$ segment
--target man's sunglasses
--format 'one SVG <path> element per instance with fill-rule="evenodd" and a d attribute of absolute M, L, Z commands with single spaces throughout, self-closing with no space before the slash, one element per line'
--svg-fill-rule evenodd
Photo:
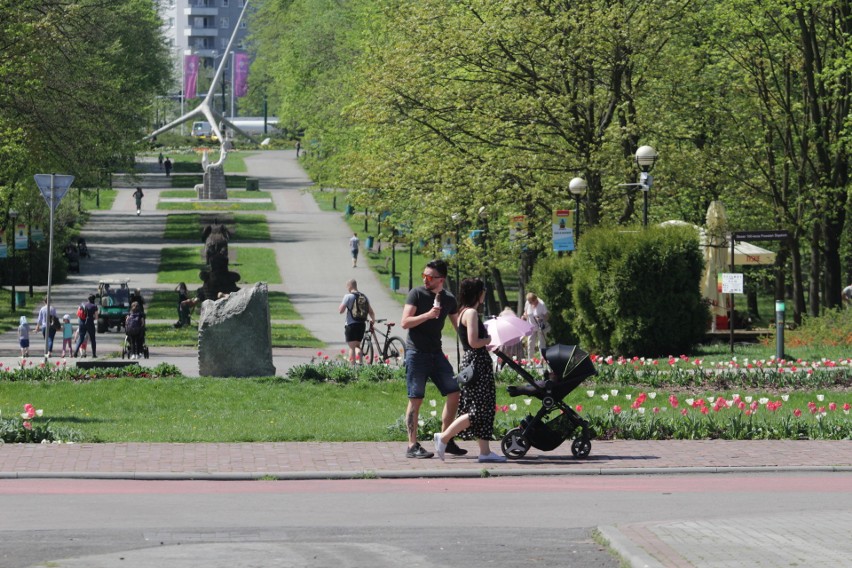
<path fill-rule="evenodd" d="M 423 279 L 430 282 L 436 279 L 441 279 L 445 277 L 429 275 L 424 273 L 422 276 Z"/>

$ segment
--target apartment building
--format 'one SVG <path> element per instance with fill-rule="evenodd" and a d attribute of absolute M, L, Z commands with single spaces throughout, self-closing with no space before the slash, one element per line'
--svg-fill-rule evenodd
<path fill-rule="evenodd" d="M 175 68 L 175 76 L 179 80 L 183 73 L 183 64 L 184 56 L 194 54 L 199 56 L 200 67 L 209 69 L 211 74 L 220 63 L 223 56 L 227 55 L 225 78 L 231 77 L 232 56 L 225 52 L 235 25 L 245 4 L 245 0 L 156 0 L 163 23 L 164 32 L 172 51 Z M 247 18 L 242 19 L 233 47 L 233 51 L 242 51 L 247 33 Z"/>

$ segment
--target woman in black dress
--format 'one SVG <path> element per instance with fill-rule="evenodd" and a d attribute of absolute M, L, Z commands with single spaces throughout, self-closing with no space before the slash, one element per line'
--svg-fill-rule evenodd
<path fill-rule="evenodd" d="M 493 363 L 487 347 L 491 339 L 478 315 L 478 307 L 483 303 L 485 295 L 484 283 L 477 278 L 463 280 L 460 285 L 459 296 L 459 305 L 458 332 L 464 351 L 461 369 L 473 363 L 475 371 L 473 379 L 462 389 L 458 416 L 445 431 L 434 434 L 434 443 L 438 457 L 443 461 L 447 443 L 456 435 L 465 430 L 477 439 L 480 450 L 478 460 L 481 463 L 506 462 L 506 457 L 496 454 L 490 450 L 489 442 L 493 436 L 493 428 L 496 400 L 496 389 L 493 371 Z"/>

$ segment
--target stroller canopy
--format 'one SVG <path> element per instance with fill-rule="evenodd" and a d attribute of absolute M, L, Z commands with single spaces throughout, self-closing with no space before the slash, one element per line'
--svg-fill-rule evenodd
<path fill-rule="evenodd" d="M 590 376 L 598 374 L 588 354 L 577 346 L 573 345 L 567 345 L 557 344 L 547 348 L 545 352 L 544 356 L 550 368 L 555 373 L 557 381 L 578 381 Z"/>

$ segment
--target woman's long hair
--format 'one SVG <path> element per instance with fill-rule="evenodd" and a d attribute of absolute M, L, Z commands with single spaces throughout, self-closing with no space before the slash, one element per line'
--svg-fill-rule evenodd
<path fill-rule="evenodd" d="M 483 281 L 478 278 L 469 278 L 461 281 L 459 291 L 459 301 L 462 307 L 476 307 L 480 297 L 485 288 Z"/>

